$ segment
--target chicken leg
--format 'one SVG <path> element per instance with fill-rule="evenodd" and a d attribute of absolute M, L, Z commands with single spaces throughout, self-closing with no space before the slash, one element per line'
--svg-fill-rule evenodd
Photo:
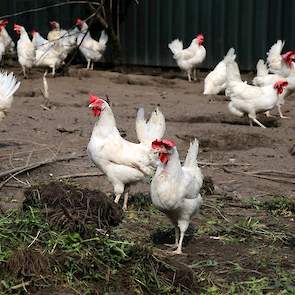
<path fill-rule="evenodd" d="M 176 254 L 178 254 L 176 255 L 182 254 L 182 245 L 184 237 L 184 235 L 188 227 L 189 223 L 187 221 L 183 220 L 178 222 L 178 226 L 180 231 L 180 237 L 178 243 L 177 249 L 171 253 Z"/>
<path fill-rule="evenodd" d="M 283 115 L 281 108 L 281 105 L 276 106 L 278 107 L 278 111 L 279 111 L 280 118 L 290 118 L 288 117 Z"/>
<path fill-rule="evenodd" d="M 188 72 L 187 70 L 188 81 L 191 82 L 191 74 L 190 69 Z"/>
<path fill-rule="evenodd" d="M 255 115 L 251 114 L 248 114 L 248 117 L 251 119 L 257 124 L 261 127 L 264 128 L 266 128 L 262 123 L 257 120 Z M 250 126 L 252 126 L 251 123 Z"/>
<path fill-rule="evenodd" d="M 22 69 L 24 76 L 25 79 L 29 78 L 28 77 L 26 73 L 26 67 L 22 65 Z"/>
<path fill-rule="evenodd" d="M 91 59 L 88 59 L 87 62 L 87 70 L 91 69 L 90 68 L 91 63 Z"/>
<path fill-rule="evenodd" d="M 266 111 L 265 114 L 267 118 L 276 117 L 274 116 L 269 112 L 271 111 Z"/>
<path fill-rule="evenodd" d="M 173 244 L 165 244 L 165 246 L 170 247 L 174 249 L 177 249 L 179 242 L 179 238 L 180 234 L 179 230 L 180 231 L 178 226 L 176 224 L 175 229 L 175 243 Z"/>

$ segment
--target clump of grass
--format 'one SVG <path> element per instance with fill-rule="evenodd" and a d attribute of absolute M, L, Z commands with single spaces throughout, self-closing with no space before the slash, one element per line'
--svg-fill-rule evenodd
<path fill-rule="evenodd" d="M 290 217 L 295 215 L 295 204 L 294 200 L 291 200 L 285 197 L 279 196 L 275 196 L 271 199 L 265 200 L 258 200 L 254 198 L 248 203 L 253 207 L 257 209 L 267 210 L 269 212 L 273 215 L 278 216 L 290 216 Z"/>

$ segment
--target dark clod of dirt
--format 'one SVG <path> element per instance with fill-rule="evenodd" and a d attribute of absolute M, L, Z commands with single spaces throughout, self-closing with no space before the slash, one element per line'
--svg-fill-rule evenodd
<path fill-rule="evenodd" d="M 158 245 L 163 244 L 174 244 L 175 242 L 175 229 L 173 228 L 166 229 L 160 228 L 158 228 L 154 230 L 151 235 L 151 238 L 154 244 Z M 183 245 L 186 246 L 190 240 L 194 237 L 195 229 L 191 224 L 190 224 L 185 234 L 184 240 L 183 241 Z"/>
<path fill-rule="evenodd" d="M 77 187 L 59 182 L 53 182 L 48 184 L 43 185 L 33 188 L 31 188 L 25 192 L 26 199 L 23 205 L 24 210 L 36 206 L 40 207 L 49 225 L 61 229 L 72 231 L 76 231 L 82 234 L 87 234 L 89 230 L 94 227 L 99 228 L 118 225 L 121 221 L 123 216 L 122 211 L 118 205 L 113 202 L 113 200 L 100 191 L 91 191 L 87 189 Z"/>
<path fill-rule="evenodd" d="M 9 273 L 15 276 L 30 276 L 34 275 L 36 276 L 47 273 L 49 268 L 49 259 L 44 254 L 37 250 L 28 248 L 18 249 L 14 252 L 5 265 Z"/>
<path fill-rule="evenodd" d="M 213 195 L 214 193 L 214 186 L 213 179 L 209 176 L 205 176 L 203 180 L 203 184 L 200 192 L 202 196 Z"/>

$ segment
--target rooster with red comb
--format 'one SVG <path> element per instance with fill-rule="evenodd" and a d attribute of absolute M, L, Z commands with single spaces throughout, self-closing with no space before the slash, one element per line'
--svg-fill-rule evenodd
<path fill-rule="evenodd" d="M 103 171 L 113 186 L 115 195 L 115 202 L 118 203 L 122 195 L 124 195 L 123 209 L 127 210 L 129 187 L 132 184 L 144 180 L 147 176 L 151 176 L 155 170 L 157 161 L 157 153 L 152 147 L 152 142 L 157 139 L 160 140 L 163 136 L 165 132 L 165 119 L 162 113 L 159 109 L 155 110 L 148 121 L 145 120 L 143 107 L 138 110 L 136 121 L 136 130 L 138 139 L 140 143 L 133 143 L 122 138 L 117 128 L 115 118 L 111 108 L 107 101 L 96 96 L 90 96 L 89 103 L 89 109 L 90 107 L 96 120 L 87 149 L 89 157 L 100 170 Z"/>

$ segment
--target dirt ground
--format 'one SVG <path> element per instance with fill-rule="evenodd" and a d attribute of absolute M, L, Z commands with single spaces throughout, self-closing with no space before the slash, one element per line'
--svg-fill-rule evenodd
<path fill-rule="evenodd" d="M 283 110 L 290 119 L 279 119 L 276 110 L 272 111 L 276 118 L 267 120 L 263 114 L 258 117 L 270 128 L 264 129 L 257 126 L 250 127 L 246 118 L 237 118 L 228 112 L 226 97 L 222 95 L 202 96 L 204 72 L 199 83 L 188 83 L 179 72 L 151 72 L 147 75 L 140 72 L 124 73 L 100 70 L 86 72 L 78 67 L 71 68 L 68 76 L 58 76 L 54 78 L 48 78 L 50 99 L 50 105 L 46 104 L 41 92 L 42 84 L 42 71 L 33 69 L 30 79 L 24 80 L 19 76 L 19 67 L 10 67 L 8 71 L 15 71 L 22 82 L 20 89 L 16 93 L 13 105 L 7 116 L 0 124 L 0 173 L 14 168 L 56 157 L 73 156 L 78 158 L 72 160 L 55 162 L 16 176 L 2 186 L 0 192 L 1 208 L 5 209 L 17 206 L 22 202 L 22 191 L 27 187 L 43 181 L 51 181 L 67 175 L 74 175 L 84 173 L 99 172 L 86 156 L 86 147 L 90 137 L 95 119 L 87 107 L 89 94 L 94 94 L 102 97 L 106 95 L 110 97 L 114 114 L 119 128 L 128 140 L 136 141 L 135 124 L 136 110 L 142 105 L 148 114 L 158 105 L 163 112 L 167 122 L 166 138 L 175 140 L 181 157 L 184 158 L 191 139 L 197 137 L 200 142 L 200 151 L 198 160 L 203 163 L 202 168 L 204 175 L 212 177 L 215 188 L 214 195 L 207 197 L 200 217 L 194 218 L 193 225 L 202 226 L 214 214 L 222 220 L 224 215 L 234 223 L 236 219 L 249 217 L 258 218 L 268 226 L 272 226 L 275 221 L 295 235 L 294 219 L 270 219 L 267 213 L 243 205 L 247 199 L 266 200 L 276 196 L 295 197 L 295 135 L 295 94 L 288 98 Z M 249 257 L 249 247 L 253 250 L 254 244 L 224 244 L 221 240 L 211 238 L 209 234 L 189 241 L 184 250 L 189 256 L 175 258 L 177 262 L 191 266 L 198 261 L 207 261 L 214 258 L 217 263 L 230 266 L 229 262 L 240 261 L 247 274 L 260 272 L 251 263 L 255 254 Z M 99 189 L 107 193 L 113 191 L 105 176 L 70 178 L 75 183 L 90 189 Z M 295 271 L 294 242 L 289 246 L 283 246 L 285 256 L 279 263 L 286 263 L 289 270 Z M 132 209 L 127 215 L 127 220 L 134 219 L 127 226 L 123 224 L 123 228 L 136 238 L 138 227 Z M 149 184 L 139 184 L 132 188 L 132 194 L 140 193 L 149 194 Z M 154 229 L 153 224 L 145 224 L 146 231 L 141 240 L 150 240 L 148 233 Z M 162 215 L 159 217 L 160 223 L 169 225 Z M 241 262 L 241 257 L 248 257 L 245 262 Z M 222 211 L 219 215 L 218 209 L 222 203 Z M 263 252 L 270 257 L 271 250 Z M 143 217 L 148 219 L 148 210 Z M 203 265 L 205 269 L 213 265 Z"/>
<path fill-rule="evenodd" d="M 244 165 L 228 166 L 228 170 L 242 172 L 262 170 L 276 170 L 295 172 L 294 159 L 290 152 L 295 143 L 294 131 L 295 103 L 294 95 L 288 98 L 284 108 L 285 113 L 290 119 L 276 119 L 268 121 L 262 114 L 259 118 L 270 127 L 265 130 L 256 126 L 250 129 L 247 118 L 237 118 L 229 113 L 226 99 L 223 95 L 209 96 L 202 95 L 203 83 L 188 83 L 185 79 L 166 74 L 167 79 L 159 76 L 128 74 L 105 71 L 84 72 L 80 69 L 72 68 L 70 72 L 71 76 L 60 76 L 48 79 L 50 96 L 51 110 L 43 109 L 44 100 L 41 92 L 42 84 L 40 71 L 34 70 L 30 80 L 23 80 L 20 88 L 16 94 L 14 103 L 7 117 L 0 124 L 1 140 L 0 145 L 1 171 L 39 160 L 45 160 L 57 152 L 61 156 L 73 153 L 84 154 L 95 121 L 87 107 L 89 93 L 103 97 L 107 94 L 111 100 L 118 127 L 125 132 L 128 140 L 136 141 L 135 126 L 135 118 L 138 107 L 143 106 L 148 114 L 159 105 L 167 120 L 167 128 L 166 137 L 176 141 L 181 157 L 185 156 L 190 139 L 197 137 L 200 142 L 199 161 L 214 163 L 235 163 Z M 212 176 L 218 192 L 234 194 L 238 198 L 266 195 L 294 195 L 295 189 L 294 184 L 275 182 L 249 176 L 226 173 L 221 166 L 203 166 L 204 175 Z M 76 160 L 48 165 L 27 174 L 20 179 L 31 182 L 45 180 L 63 175 L 97 171 L 86 156 Z M 93 189 L 98 186 L 109 192 L 111 188 L 104 177 L 94 178 L 76 180 Z M 141 191 L 148 192 L 149 187 L 140 185 Z M 9 69 L 19 73 L 19 68 L 9 68 Z M 8 184 L 21 184 L 13 180 Z"/>

